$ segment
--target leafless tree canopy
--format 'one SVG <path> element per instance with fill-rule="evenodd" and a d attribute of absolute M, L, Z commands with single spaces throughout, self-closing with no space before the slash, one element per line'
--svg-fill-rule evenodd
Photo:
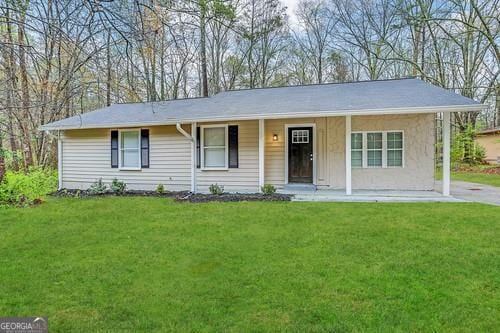
<path fill-rule="evenodd" d="M 8 167 L 14 169 L 53 164 L 55 160 L 54 138 L 36 130 L 42 124 L 119 102 L 151 101 L 209 95 L 230 89 L 418 76 L 432 83 L 490 105 L 490 109 L 480 114 L 460 114 L 455 120 L 459 129 L 469 125 L 500 126 L 499 42 L 499 0 L 457 0 L 300 0 L 293 23 L 287 18 L 285 6 L 278 0 L 20 0 L 0 0 L 0 179 L 8 160 Z"/>

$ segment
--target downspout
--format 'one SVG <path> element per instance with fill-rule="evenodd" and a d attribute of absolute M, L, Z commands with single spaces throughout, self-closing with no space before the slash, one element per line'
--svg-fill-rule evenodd
<path fill-rule="evenodd" d="M 196 144 L 194 136 L 196 135 L 196 123 L 192 123 L 191 125 L 192 129 L 192 134 L 191 135 L 183 129 L 180 123 L 177 123 L 176 126 L 177 131 L 187 138 L 190 142 L 191 146 L 191 192 L 194 193 L 196 192 L 196 158 L 195 154 L 196 150 Z"/>

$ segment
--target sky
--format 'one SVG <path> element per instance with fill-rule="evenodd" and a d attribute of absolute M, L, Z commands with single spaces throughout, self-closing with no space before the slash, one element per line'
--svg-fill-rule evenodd
<path fill-rule="evenodd" d="M 286 7 L 287 5 L 287 13 L 289 17 L 289 20 L 290 24 L 294 25 L 296 22 L 296 17 L 294 13 L 294 11 L 298 3 L 298 0 L 281 0 L 282 4 L 283 2 Z"/>

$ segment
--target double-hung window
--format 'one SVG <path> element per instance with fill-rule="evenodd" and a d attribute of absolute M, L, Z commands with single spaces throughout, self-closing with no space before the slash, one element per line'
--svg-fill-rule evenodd
<path fill-rule="evenodd" d="M 355 168 L 375 168 L 398 167 L 403 167 L 403 158 L 404 154 L 403 149 L 403 131 L 385 131 L 383 132 L 355 132 L 351 133 L 351 165 Z"/>
<path fill-rule="evenodd" d="M 371 132 L 366 134 L 367 140 L 366 138 L 367 146 L 367 167 L 382 167 L 383 142 L 382 141 L 383 133 L 379 132 Z"/>
<path fill-rule="evenodd" d="M 363 167 L 363 133 L 352 133 L 351 138 L 351 148 L 352 148 L 351 152 L 351 156 L 352 162 L 351 160 L 352 167 Z"/>
<path fill-rule="evenodd" d="M 207 125 L 201 127 L 202 145 L 201 157 L 203 169 L 228 169 L 228 125 Z"/>
<path fill-rule="evenodd" d="M 401 167 L 403 164 L 403 137 L 402 132 L 387 132 L 387 167 Z"/>
<path fill-rule="evenodd" d="M 120 156 L 120 168 L 125 169 L 141 169 L 141 149 L 140 145 L 141 139 L 140 134 L 140 130 L 121 130 L 120 133 Z"/>

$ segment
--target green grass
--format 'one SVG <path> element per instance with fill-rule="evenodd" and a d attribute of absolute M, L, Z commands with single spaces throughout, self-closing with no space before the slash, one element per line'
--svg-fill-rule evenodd
<path fill-rule="evenodd" d="M 457 170 L 451 172 L 451 179 L 453 180 L 469 182 L 476 183 L 498 187 L 500 187 L 500 174 L 489 174 L 484 172 L 485 169 L 493 168 L 497 168 L 497 166 L 484 166 L 474 166 L 462 167 L 463 170 Z M 437 180 L 442 180 L 442 172 L 441 168 L 437 168 L 435 174 Z"/>
<path fill-rule="evenodd" d="M 481 173 L 467 172 L 457 171 L 451 173 L 452 180 L 464 181 L 488 185 L 493 186 L 500 187 L 500 175 L 496 174 L 489 174 Z"/>
<path fill-rule="evenodd" d="M 500 208 L 488 205 L 442 203 L 424 204 L 316 203 L 243 203 L 181 204 L 159 198 L 103 198 L 99 199 L 52 199 L 39 207 L 26 209 L 5 209 L 0 211 L 0 315 L 5 316 L 29 316 L 48 315 L 50 332 L 150 332 L 154 331 L 197 332 L 327 331 L 331 332 L 370 331 L 375 332 L 496 331 L 500 325 Z"/>

